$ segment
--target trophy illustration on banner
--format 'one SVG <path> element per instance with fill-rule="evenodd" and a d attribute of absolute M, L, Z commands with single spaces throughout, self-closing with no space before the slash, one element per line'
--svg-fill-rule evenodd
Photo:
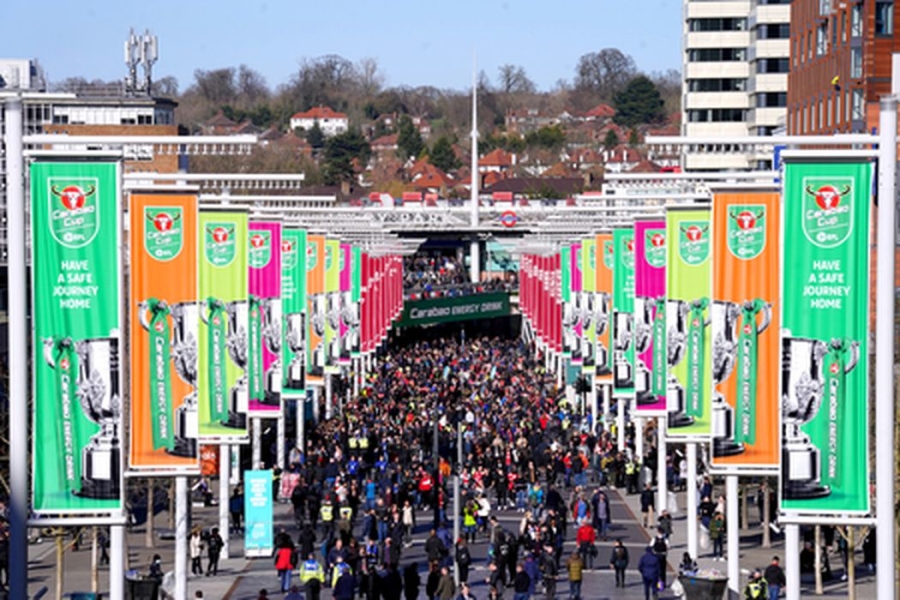
<path fill-rule="evenodd" d="M 792 500 L 818 498 L 831 495 L 831 487 L 823 482 L 821 452 L 801 429 L 816 417 L 827 393 L 831 418 L 829 431 L 838 432 L 837 418 L 845 404 L 843 397 L 843 377 L 856 366 L 859 356 L 859 343 L 833 339 L 829 344 L 816 339 L 790 337 L 789 332 L 785 331 L 782 340 L 782 444 L 783 498 Z M 836 454 L 840 441 L 834 432 L 834 448 L 829 450 L 829 459 L 825 461 L 825 478 L 831 482 L 837 479 L 838 460 Z"/>
<path fill-rule="evenodd" d="M 654 320 L 652 299 L 641 297 L 635 297 L 634 303 L 635 313 L 635 327 L 634 331 L 635 347 L 635 386 L 636 402 L 638 406 L 656 403 L 656 399 L 652 393 L 650 368 L 644 362 L 639 355 L 647 351 L 653 338 L 653 326 Z"/>
<path fill-rule="evenodd" d="M 265 375 L 263 403 L 267 405 L 279 406 L 281 401 L 282 377 L 282 366 L 281 359 L 282 337 L 281 300 L 277 298 L 265 298 L 260 301 L 260 309 L 262 316 L 262 337 L 266 348 L 275 358 L 266 370 Z"/>
<path fill-rule="evenodd" d="M 594 315 L 595 311 L 594 306 L 594 294 L 591 292 L 580 292 L 579 312 L 582 334 L 579 339 L 580 354 L 585 365 L 589 366 L 594 364 L 594 342 L 588 338 L 587 334 L 593 322 Z"/>
<path fill-rule="evenodd" d="M 247 369 L 249 361 L 248 348 L 249 303 L 245 299 L 227 303 L 225 309 L 227 315 L 228 329 L 226 346 L 231 360 L 244 372 L 229 392 L 229 401 L 227 417 L 222 421 L 222 425 L 234 428 L 246 428 L 246 418 L 249 402 L 249 386 Z"/>
<path fill-rule="evenodd" d="M 614 314 L 614 353 L 613 358 L 614 380 L 614 386 L 618 388 L 629 388 L 634 385 L 633 368 L 628 359 L 626 354 L 632 342 L 633 334 L 633 314 L 617 311 Z"/>
<path fill-rule="evenodd" d="M 199 421 L 197 391 L 199 306 L 195 301 L 169 305 L 164 301 L 151 299 L 138 303 L 138 317 L 140 323 L 150 336 L 151 375 L 150 382 L 150 397 L 154 398 L 163 385 L 166 398 L 158 398 L 151 404 L 154 415 L 154 448 L 165 446 L 168 453 L 185 457 L 198 457 L 197 436 Z M 193 388 L 182 403 L 174 412 L 174 429 L 171 425 L 171 392 L 168 382 L 168 372 L 167 368 L 169 349 L 175 369 L 181 379 Z M 168 425 L 163 428 L 172 432 L 164 436 L 162 431 L 157 431 L 162 423 Z M 168 335 L 168 319 L 170 315 L 173 323 L 171 335 Z M 156 365 L 165 366 L 165 371 L 156 370 Z M 164 405 L 164 414 L 157 414 Z"/>
<path fill-rule="evenodd" d="M 596 336 L 598 338 L 604 335 L 609 325 L 609 309 L 610 295 L 604 292 L 596 293 L 594 304 L 595 315 L 594 313 Z M 610 370 L 608 364 L 608 349 L 599 340 L 595 342 L 595 354 L 596 374 L 603 375 L 609 374 Z"/>
<path fill-rule="evenodd" d="M 119 340 L 115 336 L 74 341 L 70 338 L 48 338 L 43 341 L 43 355 L 45 360 L 56 372 L 62 410 L 67 486 L 77 496 L 95 499 L 118 499 L 121 495 L 121 448 L 118 430 L 121 407 L 119 372 Z M 100 427 L 81 451 L 80 461 L 75 457 L 78 425 L 74 402 L 77 396 L 83 415 Z M 77 362 L 77 376 L 73 373 Z"/>
<path fill-rule="evenodd" d="M 341 306 L 341 318 L 343 323 L 346 328 L 346 333 L 343 342 L 344 355 L 349 357 L 354 350 L 359 346 L 358 338 L 359 334 L 359 324 L 358 305 L 352 301 L 350 291 L 343 294 Z"/>
<path fill-rule="evenodd" d="M 734 369 L 737 351 L 735 330 L 741 307 L 733 302 L 715 300 L 712 305 L 711 316 L 713 331 L 713 344 L 712 355 L 714 384 L 718 386 L 726 381 Z M 712 402 L 712 431 L 714 456 L 728 456 L 744 452 L 743 445 L 734 441 L 734 412 L 722 393 L 716 390 Z"/>
<path fill-rule="evenodd" d="M 310 317 L 310 323 L 313 331 L 319 339 L 319 344 L 314 348 L 311 363 L 314 373 L 321 375 L 325 362 L 326 351 L 325 344 L 325 334 L 327 313 L 326 308 L 326 299 L 324 294 L 316 294 L 312 296 L 312 307 L 313 311 Z"/>
<path fill-rule="evenodd" d="M 666 346 L 667 354 L 666 358 L 669 369 L 666 392 L 666 404 L 668 416 L 668 426 L 673 428 L 689 426 L 694 423 L 694 418 L 686 413 L 687 408 L 684 388 L 671 371 L 684 359 L 687 345 L 687 331 L 688 327 L 687 318 L 690 311 L 690 305 L 682 300 L 668 299 L 666 305 L 667 343 Z"/>
<path fill-rule="evenodd" d="M 341 314 L 341 298 L 339 292 L 327 293 L 327 316 L 328 324 L 333 333 L 332 337 L 329 341 L 328 354 L 330 364 L 336 364 L 340 358 L 342 341 L 340 334 Z"/>
<path fill-rule="evenodd" d="M 305 390 L 306 360 L 306 327 L 305 313 L 290 313 L 286 315 L 286 329 L 285 342 L 293 355 L 287 367 L 285 385 L 292 390 Z"/>
<path fill-rule="evenodd" d="M 569 353 L 572 359 L 576 359 L 576 355 L 580 357 L 577 350 L 579 343 L 576 333 L 576 326 L 580 320 L 580 316 L 578 307 L 575 300 L 563 303 L 563 351 Z"/>

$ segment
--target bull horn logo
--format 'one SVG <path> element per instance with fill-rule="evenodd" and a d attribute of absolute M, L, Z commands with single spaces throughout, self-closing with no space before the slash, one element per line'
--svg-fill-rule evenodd
<path fill-rule="evenodd" d="M 758 220 L 763 217 L 763 210 L 756 213 L 746 210 L 736 213 L 732 212 L 729 216 L 734 219 L 739 229 L 744 230 L 748 230 L 754 228 L 756 225 Z"/>
<path fill-rule="evenodd" d="M 56 184 L 51 187 L 51 193 L 59 198 L 65 208 L 70 211 L 79 209 L 84 207 L 87 198 L 91 197 L 96 191 L 96 186 L 90 185 L 85 192 L 81 187 L 74 185 L 69 185 L 60 190 Z"/>
<path fill-rule="evenodd" d="M 807 185 L 805 192 L 815 198 L 816 203 L 821 210 L 831 210 L 835 209 L 839 206 L 841 198 L 850 193 L 851 189 L 849 185 L 843 186 L 843 189 L 839 190 L 834 186 L 829 185 L 821 186 L 818 190 L 814 190 L 811 186 Z"/>
<path fill-rule="evenodd" d="M 700 241 L 708 230 L 708 226 L 702 227 L 692 225 L 688 227 L 681 226 L 681 230 L 689 241 L 694 242 Z"/>
<path fill-rule="evenodd" d="M 180 220 L 181 216 L 180 213 L 174 217 L 165 212 L 161 212 L 154 215 L 147 215 L 147 219 L 151 222 L 156 230 L 160 232 L 169 232 L 175 224 Z"/>

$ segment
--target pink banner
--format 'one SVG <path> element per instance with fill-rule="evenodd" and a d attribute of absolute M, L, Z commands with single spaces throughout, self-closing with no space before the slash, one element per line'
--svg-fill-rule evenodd
<path fill-rule="evenodd" d="M 281 279 L 281 223 L 277 221 L 250 220 L 249 225 L 249 240 L 248 251 L 250 307 L 248 329 L 248 379 L 249 391 L 248 416 L 273 416 L 281 412 L 281 387 L 282 377 L 280 356 L 282 340 Z"/>
<path fill-rule="evenodd" d="M 349 365 L 351 361 L 350 356 L 350 348 L 348 342 L 348 333 L 349 327 L 347 319 L 352 317 L 351 310 L 353 306 L 353 301 L 351 295 L 351 270 L 352 260 L 351 251 L 352 247 L 348 244 L 341 244 L 339 252 L 340 260 L 340 268 L 339 279 L 341 298 L 341 318 L 339 328 L 339 334 L 341 342 L 340 358 L 339 362 L 345 365 Z"/>
<path fill-rule="evenodd" d="M 637 359 L 635 366 L 635 395 L 637 412 L 643 416 L 662 416 L 666 414 L 667 359 L 666 350 L 665 295 L 666 236 L 665 221 L 661 220 L 637 220 L 634 227 L 635 261 L 634 345 Z"/>

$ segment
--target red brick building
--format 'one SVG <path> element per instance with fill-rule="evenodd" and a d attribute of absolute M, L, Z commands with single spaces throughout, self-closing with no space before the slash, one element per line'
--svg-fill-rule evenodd
<path fill-rule="evenodd" d="M 839 132 L 869 132 L 878 123 L 878 103 L 881 96 L 890 92 L 892 53 L 900 51 L 900 8 L 894 0 L 793 0 L 791 7 L 791 59 L 788 87 L 788 133 L 793 134 L 825 134 Z"/>

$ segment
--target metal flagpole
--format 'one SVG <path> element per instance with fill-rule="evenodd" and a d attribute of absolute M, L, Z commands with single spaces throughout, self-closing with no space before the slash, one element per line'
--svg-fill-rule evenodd
<path fill-rule="evenodd" d="M 667 507 L 668 492 L 667 469 L 667 446 L 665 436 L 666 432 L 667 418 L 665 415 L 657 418 L 657 504 L 656 508 L 658 517 Z"/>
<path fill-rule="evenodd" d="M 740 548 L 739 513 L 738 490 L 739 477 L 735 475 L 726 475 L 726 519 L 727 563 L 728 585 L 731 592 L 736 598 L 740 592 L 740 571 L 739 552 Z"/>
<path fill-rule="evenodd" d="M 687 473 L 686 492 L 687 500 L 686 504 L 687 518 L 687 546 L 688 552 L 695 561 L 698 557 L 697 493 L 697 443 L 691 442 L 686 444 L 687 454 Z"/>
<path fill-rule="evenodd" d="M 787 600 L 800 600 L 801 596 L 800 591 L 801 582 L 799 558 L 800 535 L 798 524 L 785 524 L 785 567 L 786 581 L 785 592 Z"/>
<path fill-rule="evenodd" d="M 187 581 L 188 575 L 187 570 L 188 554 L 187 550 L 188 540 L 188 503 L 190 502 L 187 476 L 181 475 L 175 477 L 176 490 L 175 555 L 174 571 L 175 575 L 175 598 L 187 598 Z"/>
<path fill-rule="evenodd" d="M 115 524 L 110 526 L 110 549 L 109 553 L 110 559 L 109 567 L 110 579 L 110 598 L 124 598 L 124 592 L 125 554 L 126 553 L 125 536 L 125 527 L 121 524 Z M 119 515 L 124 518 L 124 513 Z"/>
<path fill-rule="evenodd" d="M 477 73 L 475 56 L 473 55 L 472 105 L 471 155 L 470 212 L 471 225 L 473 229 L 479 227 L 479 181 L 480 175 L 478 169 L 478 139 L 477 116 Z M 477 283 L 480 279 L 480 252 L 479 241 L 477 237 L 470 245 L 470 279 L 472 283 Z"/>
<path fill-rule="evenodd" d="M 283 471 L 285 467 L 285 417 L 283 411 L 277 418 L 276 447 L 276 466 Z"/>
<path fill-rule="evenodd" d="M 224 542 L 221 552 L 221 556 L 224 560 L 229 558 L 229 513 L 228 509 L 229 497 L 229 475 L 231 458 L 230 457 L 230 446 L 223 444 L 220 447 L 219 484 L 219 526 L 220 534 Z"/>
<path fill-rule="evenodd" d="M 262 419 L 258 417 L 252 419 L 252 444 L 251 469 L 256 469 L 260 468 L 261 458 L 262 430 Z"/>
<path fill-rule="evenodd" d="M 26 253 L 25 230 L 25 191 L 22 101 L 19 96 L 5 101 L 7 177 L 7 211 L 8 283 L 9 386 L 9 456 L 10 486 L 9 519 L 10 526 L 9 543 L 9 567 L 8 578 L 11 598 L 27 598 L 27 573 L 28 555 L 27 528 L 29 483 L 28 478 L 28 358 Z"/>
<path fill-rule="evenodd" d="M 876 371 L 875 375 L 876 441 L 882 451 L 876 452 L 876 514 L 878 520 L 876 546 L 877 578 L 877 597 L 882 600 L 895 598 L 895 575 L 894 489 L 895 465 L 893 430 L 895 424 L 893 367 L 894 361 L 894 332 L 896 216 L 897 116 L 897 96 L 881 98 L 880 111 L 880 133 L 882 138 L 879 149 L 877 239 L 876 318 L 876 331 L 885 335 L 876 335 Z M 900 88 L 899 57 L 895 53 L 892 93 L 897 94 Z"/>

